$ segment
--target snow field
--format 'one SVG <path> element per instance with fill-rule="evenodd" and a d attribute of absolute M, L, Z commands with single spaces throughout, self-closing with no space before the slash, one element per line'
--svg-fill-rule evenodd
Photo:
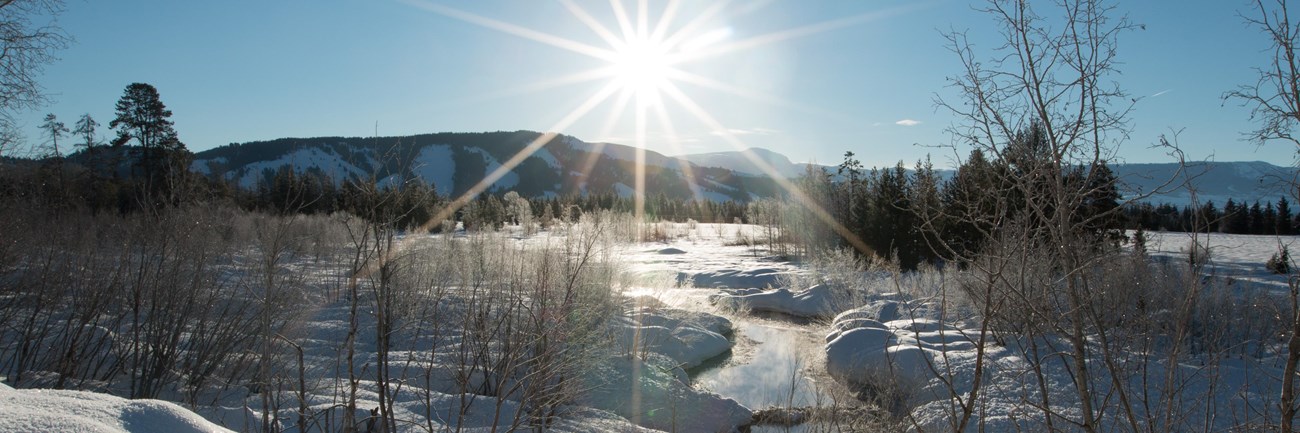
<path fill-rule="evenodd" d="M 492 328 L 471 328 L 473 314 L 501 314 L 478 301 L 507 299 L 531 303 L 535 287 L 561 287 L 555 276 L 537 271 L 565 269 L 566 248 L 593 240 L 595 265 L 582 277 L 578 296 L 591 306 L 575 315 L 529 315 L 515 309 L 520 324 L 586 319 L 608 314 L 590 334 L 559 347 L 578 351 L 583 362 L 563 370 L 575 391 L 547 427 L 554 431 L 725 431 L 750 422 L 752 411 L 734 399 L 694 387 L 685 370 L 707 364 L 732 349 L 736 323 L 711 312 L 709 303 L 740 313 L 775 312 L 808 319 L 825 337 L 819 369 L 862 392 L 860 398 L 885 407 L 928 430 L 951 430 L 973 385 L 977 361 L 983 360 L 983 386 L 975 402 L 977 419 L 968 429 L 1036 431 L 1066 425 L 1079 414 L 1079 401 L 1060 337 L 1038 335 L 1028 339 L 1006 329 L 991 329 L 979 357 L 980 329 L 967 300 L 955 288 L 961 273 L 930 269 L 911 275 L 864 269 L 855 263 L 790 262 L 744 240 L 763 237 L 760 226 L 657 223 L 667 242 L 628 242 L 642 231 L 623 222 L 607 221 L 604 236 L 578 226 L 528 236 L 517 229 L 490 235 L 407 236 L 403 258 L 418 271 L 396 282 L 404 291 L 399 307 L 408 321 L 395 332 L 389 357 L 394 415 L 402 432 L 451 427 L 473 432 L 526 426 L 531 403 L 510 388 L 532 386 L 524 369 L 494 370 L 511 342 L 479 340 Z M 1101 357 L 1089 359 L 1092 383 L 1107 409 L 1102 428 L 1123 430 L 1127 425 L 1114 396 L 1125 390 L 1138 419 L 1175 430 L 1221 429 L 1275 419 L 1281 361 L 1275 342 L 1253 336 L 1267 328 L 1236 329 L 1266 322 L 1278 307 L 1249 293 L 1285 294 L 1286 277 L 1268 274 L 1262 264 L 1281 242 L 1289 246 L 1296 238 L 1212 235 L 1207 239 L 1213 256 L 1202 277 L 1215 291 L 1202 297 L 1193 331 L 1198 342 L 1172 357 L 1164 341 L 1116 327 L 1117 369 L 1102 368 Z M 296 350 L 278 342 L 273 384 L 260 389 L 236 385 L 205 391 L 194 409 L 205 421 L 175 404 L 75 392 L 0 389 L 3 410 L 32 416 L 0 416 L 0 430 L 158 431 L 221 431 L 215 423 L 234 430 L 258 430 L 264 414 L 287 430 L 294 431 L 298 411 Z M 356 420 L 364 426 L 380 399 L 381 385 L 373 380 L 378 363 L 372 305 L 361 304 L 352 372 L 344 360 L 349 330 L 349 305 L 339 288 L 338 263 L 314 264 L 303 254 L 287 261 L 281 270 L 302 284 L 291 307 L 303 319 L 282 332 L 302 349 L 310 432 L 340 426 L 351 373 L 357 378 Z M 1188 240 L 1180 234 L 1152 233 L 1149 248 L 1156 259 L 1145 285 L 1165 278 L 1170 288 L 1180 284 L 1176 273 L 1161 274 L 1180 265 Z M 1151 324 L 1177 313 L 1148 299 Z M 26 380 L 52 384 L 51 372 L 33 372 Z M 180 401 L 187 390 L 172 386 L 161 397 Z M 263 414 L 263 392 L 273 393 L 275 406 Z M 478 352 L 487 358 L 467 363 L 463 354 Z M 620 294 L 646 296 L 600 300 L 601 295 Z M 1124 289 L 1124 280 L 1107 280 L 1108 288 Z M 1128 308 L 1129 298 L 1116 297 L 1116 309 Z M 1040 407 L 1045 399 L 1054 415 L 1045 418 Z M 112 329 L 104 329 L 105 340 L 122 338 Z M 120 390 L 120 384 L 106 383 L 100 389 Z M 1090 341 L 1095 357 L 1102 343 Z M 576 339 L 568 332 L 547 335 Z M 777 338 L 760 344 L 785 344 Z"/>

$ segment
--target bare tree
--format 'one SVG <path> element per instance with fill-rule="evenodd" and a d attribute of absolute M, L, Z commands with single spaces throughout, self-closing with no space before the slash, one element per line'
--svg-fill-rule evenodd
<path fill-rule="evenodd" d="M 1255 10 L 1242 16 L 1249 25 L 1260 30 L 1267 38 L 1272 55 L 1269 64 L 1255 68 L 1259 79 L 1253 84 L 1243 85 L 1224 94 L 1225 100 L 1235 100 L 1252 109 L 1252 118 L 1258 125 L 1257 129 L 1247 133 L 1246 137 L 1260 145 L 1273 141 L 1290 142 L 1300 153 L 1300 140 L 1293 133 L 1300 120 L 1300 38 L 1300 23 L 1292 21 L 1288 0 L 1253 0 Z M 1280 401 L 1280 425 L 1283 432 L 1293 432 L 1293 423 L 1300 408 L 1297 404 L 1295 377 L 1300 366 L 1300 290 L 1293 277 L 1290 286 L 1289 332 Z M 1294 175 L 1289 181 L 1291 198 L 1300 198 L 1300 179 Z"/>
<path fill-rule="evenodd" d="M 18 139 L 14 115 L 16 111 L 37 108 L 48 100 L 38 80 L 46 65 L 56 60 L 55 52 L 66 47 L 71 40 L 54 21 L 55 17 L 63 11 L 63 2 L 59 0 L 0 0 L 0 54 L 0 100 L 0 154 Z"/>
<path fill-rule="evenodd" d="M 962 74 L 950 79 L 961 97 L 937 102 L 958 117 L 961 126 L 951 129 L 958 141 L 1002 162 L 982 195 L 993 198 L 969 209 L 972 215 L 953 215 L 967 220 L 986 242 L 982 256 L 964 258 L 978 271 L 968 288 L 969 297 L 978 301 L 982 321 L 978 337 L 981 359 L 992 328 L 1010 331 L 1023 343 L 1016 346 L 1037 352 L 1042 336 L 1055 334 L 1065 346 L 1046 349 L 1052 355 L 1029 353 L 1032 370 L 1026 374 L 1037 378 L 1042 400 L 1029 405 L 1040 409 L 1046 429 L 1061 420 L 1087 431 L 1098 431 L 1105 416 L 1119 415 L 1125 427 L 1138 432 L 1140 422 L 1118 371 L 1102 306 L 1106 295 L 1093 270 L 1108 253 L 1102 238 L 1090 226 L 1117 213 L 1118 207 L 1098 212 L 1086 212 L 1088 202 L 1107 187 L 1099 178 L 1128 132 L 1125 118 L 1133 103 L 1114 81 L 1119 35 L 1133 27 L 1127 19 L 1115 16 L 1114 6 L 1103 0 L 1065 0 L 1048 5 L 1020 0 L 990 0 L 982 10 L 996 22 L 1002 42 L 989 59 L 976 52 L 965 33 L 955 31 L 947 35 L 951 49 L 963 64 Z M 1064 365 L 1073 381 L 1073 396 L 1081 410 L 1072 416 L 1052 408 L 1044 369 L 1053 361 Z M 978 410 L 984 364 L 980 359 L 966 395 L 953 395 L 960 407 L 952 429 L 967 430 Z M 940 219 L 932 212 L 921 220 L 932 231 Z M 968 250 L 947 244 L 948 255 L 963 255 Z M 1109 377 L 1110 387 L 1099 384 Z"/>

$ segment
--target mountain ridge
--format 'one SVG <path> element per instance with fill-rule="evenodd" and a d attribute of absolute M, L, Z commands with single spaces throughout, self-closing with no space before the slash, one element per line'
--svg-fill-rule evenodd
<path fill-rule="evenodd" d="M 441 195 L 461 195 L 533 141 L 545 138 L 541 132 L 521 131 L 451 132 L 385 137 L 336 137 L 282 138 L 229 145 L 198 152 L 190 169 L 206 175 L 216 175 L 249 189 L 271 180 L 277 170 L 290 166 L 296 173 L 323 175 L 339 183 L 346 179 L 374 177 L 382 185 L 417 179 L 434 185 Z M 572 136 L 556 134 L 489 186 L 488 192 L 516 191 L 525 196 L 551 196 L 569 194 L 610 193 L 631 197 L 635 182 L 636 147 L 610 143 L 587 142 Z M 804 174 L 810 164 L 793 163 L 783 154 L 763 148 L 752 148 L 741 151 L 723 151 L 670 156 L 645 149 L 647 197 L 662 194 L 668 198 L 748 201 L 778 195 L 779 188 L 754 161 L 765 162 L 780 175 L 791 178 Z M 1111 165 L 1126 197 L 1155 192 L 1147 202 L 1185 205 L 1193 201 L 1221 204 L 1230 198 L 1238 201 L 1273 200 L 1286 190 L 1284 185 L 1296 176 L 1297 170 L 1260 161 L 1188 163 L 1180 173 L 1177 163 L 1131 163 Z M 1189 180 L 1194 189 L 1161 187 L 1165 179 Z M 950 169 L 935 170 L 944 179 L 954 172 Z M 811 164 L 834 174 L 835 167 Z"/>

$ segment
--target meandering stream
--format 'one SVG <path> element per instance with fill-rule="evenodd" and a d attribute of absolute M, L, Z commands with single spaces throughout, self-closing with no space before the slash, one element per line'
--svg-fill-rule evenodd
<path fill-rule="evenodd" d="M 778 315 L 727 314 L 716 310 L 707 300 L 708 295 L 716 293 L 717 289 L 677 288 L 658 292 L 657 298 L 677 308 L 725 315 L 733 322 L 733 332 L 729 337 L 734 343 L 731 351 L 689 371 L 693 386 L 731 398 L 753 410 L 772 408 L 842 407 L 861 405 L 846 388 L 826 375 L 823 347 L 824 326 L 800 318 Z M 754 426 L 750 432 L 777 431 L 804 431 L 810 426 L 796 426 L 792 430 L 782 426 Z"/>

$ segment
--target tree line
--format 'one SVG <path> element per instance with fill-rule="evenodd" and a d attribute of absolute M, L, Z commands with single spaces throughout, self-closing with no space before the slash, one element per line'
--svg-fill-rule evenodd
<path fill-rule="evenodd" d="M 1249 205 L 1244 201 L 1238 202 L 1230 198 L 1220 210 L 1213 201 L 1208 201 L 1199 206 L 1188 205 L 1181 207 L 1166 203 L 1155 205 L 1147 203 L 1136 203 L 1124 206 L 1125 228 L 1133 229 L 1193 232 L 1215 232 L 1231 234 L 1274 235 L 1295 235 L 1300 224 L 1300 215 L 1293 215 L 1288 201 L 1284 195 L 1278 199 L 1276 204 L 1272 201 L 1260 202 L 1256 201 Z"/>

